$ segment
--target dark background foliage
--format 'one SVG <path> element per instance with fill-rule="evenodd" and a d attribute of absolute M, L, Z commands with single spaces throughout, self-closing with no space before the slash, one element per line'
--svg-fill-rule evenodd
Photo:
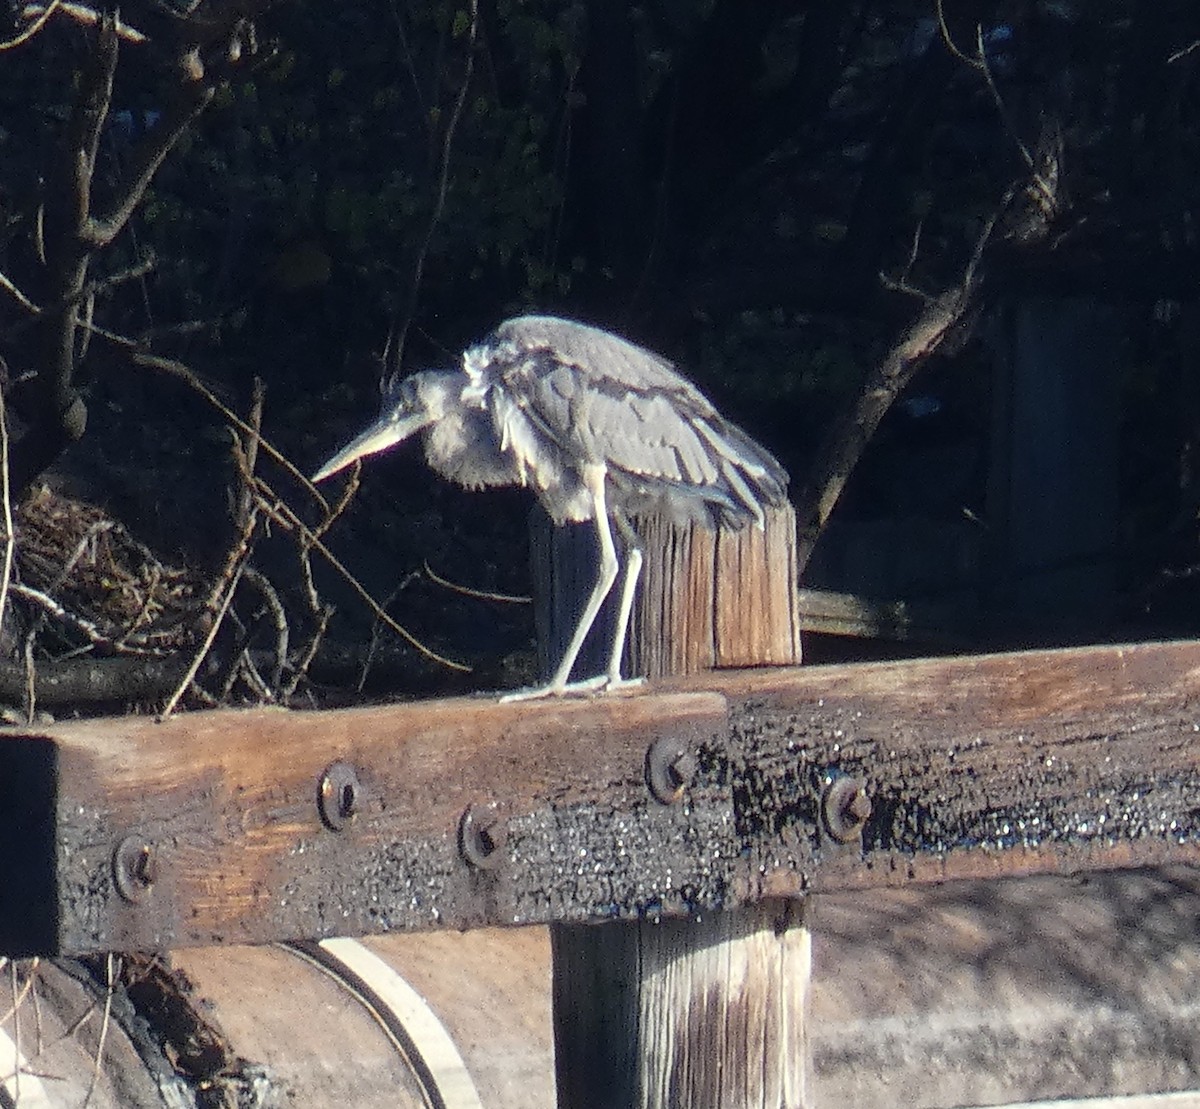
<path fill-rule="evenodd" d="M 1003 311 L 1021 302 L 1074 298 L 1109 307 L 1121 321 L 1118 587 L 1122 619 L 1172 631 L 1190 625 L 1196 550 L 1198 83 L 1200 12 L 1181 0 L 1146 6 L 1125 0 L 805 3 L 776 0 L 482 0 L 477 11 L 462 2 L 200 4 L 190 13 L 135 0 L 120 15 L 149 41 L 121 42 L 111 103 L 99 133 L 93 194 L 114 192 L 169 108 L 201 14 L 239 29 L 198 47 L 214 96 L 169 152 L 121 233 L 90 256 L 90 319 L 127 343 L 79 330 L 72 336 L 71 380 L 89 409 L 89 432 L 31 475 L 100 503 L 156 549 L 196 566 L 219 565 L 230 536 L 228 432 L 192 390 L 131 361 L 131 348 L 182 360 L 236 411 L 247 411 L 255 379 L 265 383 L 264 432 L 306 470 L 373 412 L 379 374 L 398 366 L 441 364 L 507 314 L 533 308 L 600 322 L 668 355 L 782 458 L 800 490 L 821 442 L 922 307 L 960 283 L 988 219 L 1000 220 L 983 256 L 983 285 L 953 343 L 933 355 L 875 434 L 837 509 L 847 521 L 909 515 L 984 525 L 995 383 L 991 338 Z M 333 533 L 334 546 L 381 596 L 423 561 L 478 587 L 525 591 L 523 494 L 471 495 L 433 483 L 410 450 L 369 467 L 356 505 Z M 49 298 L 38 238 L 55 232 L 47 203 L 95 48 L 96 26 L 60 13 L 27 42 L 0 54 L 0 273 L 39 306 Z M 504 609 L 487 616 L 417 582 L 395 607 L 446 649 L 492 657 L 525 640 L 528 626 Z M 0 347 L 18 415 L 38 426 L 16 383 L 47 373 L 37 322 L 15 296 L 0 291 Z M 1032 166 L 1050 134 L 1055 152 L 1054 209 L 1027 235 L 1020 220 Z M 26 26 L 11 12 L 9 36 Z"/>

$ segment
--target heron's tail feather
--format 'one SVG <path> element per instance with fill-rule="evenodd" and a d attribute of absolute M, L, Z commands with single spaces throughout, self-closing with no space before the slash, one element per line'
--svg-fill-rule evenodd
<path fill-rule="evenodd" d="M 720 519 L 716 523 L 737 528 L 751 519 L 761 528 L 764 522 L 763 507 L 780 505 L 786 497 L 787 473 L 773 456 L 737 426 L 717 416 L 717 420 L 696 419 L 693 425 L 714 453 L 721 475 Z"/>

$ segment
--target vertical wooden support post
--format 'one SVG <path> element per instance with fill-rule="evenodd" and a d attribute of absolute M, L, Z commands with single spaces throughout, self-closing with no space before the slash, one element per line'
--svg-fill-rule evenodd
<path fill-rule="evenodd" d="M 558 1104 L 563 1107 L 704 1107 L 708 1109 L 799 1109 L 808 1105 L 808 1051 L 804 1017 L 810 972 L 810 943 L 802 902 L 775 901 L 675 920 L 621 922 L 552 928 L 554 1021 Z M 636 521 L 645 552 L 642 587 L 630 631 L 630 672 L 655 677 L 712 668 L 800 662 L 794 513 L 787 506 L 769 513 L 766 529 L 716 534 L 655 519 Z M 595 537 L 590 526 L 554 530 L 545 519 L 534 525 L 534 564 L 539 594 L 539 642 L 545 670 L 555 663 L 595 574 Z M 577 676 L 603 668 L 613 615 L 610 610 L 577 670 Z"/>

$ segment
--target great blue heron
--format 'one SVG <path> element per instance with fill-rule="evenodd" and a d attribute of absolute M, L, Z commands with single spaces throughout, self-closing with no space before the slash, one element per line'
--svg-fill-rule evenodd
<path fill-rule="evenodd" d="M 620 665 L 643 556 L 628 517 L 661 510 L 679 523 L 693 521 L 712 527 L 764 526 L 764 506 L 782 503 L 788 476 L 776 460 L 744 432 L 721 416 L 699 390 L 660 356 L 593 326 L 548 316 L 524 316 L 501 323 L 486 339 L 464 351 L 459 370 L 420 372 L 386 386 L 379 419 L 319 467 L 312 481 L 322 480 L 365 455 L 382 451 L 423 430 L 426 460 L 433 470 L 469 488 L 515 484 L 531 488 L 556 524 L 593 520 L 599 541 L 600 571 L 557 670 L 546 686 L 512 695 L 512 699 L 622 687 Z M 568 682 L 579 651 L 618 575 L 619 565 L 610 520 L 625 539 L 626 561 L 616 627 L 606 672 L 583 681 Z"/>

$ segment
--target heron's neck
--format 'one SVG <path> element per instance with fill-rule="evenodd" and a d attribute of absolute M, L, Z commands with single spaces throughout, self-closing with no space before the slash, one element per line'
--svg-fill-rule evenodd
<path fill-rule="evenodd" d="M 513 458 L 500 451 L 487 415 L 479 408 L 465 407 L 448 411 L 425 431 L 424 447 L 428 465 L 443 476 L 468 488 L 513 484 L 518 480 Z"/>

